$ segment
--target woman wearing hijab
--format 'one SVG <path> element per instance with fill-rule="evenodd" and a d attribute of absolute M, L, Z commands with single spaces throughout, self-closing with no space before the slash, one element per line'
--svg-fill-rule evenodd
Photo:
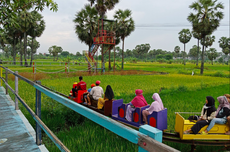
<path fill-rule="evenodd" d="M 103 98 L 99 98 L 98 100 L 98 104 L 96 105 L 98 105 L 98 109 L 102 109 L 106 100 L 112 100 L 114 98 L 114 94 L 112 89 L 110 85 L 107 85 L 105 93 L 104 100 Z"/>
<path fill-rule="evenodd" d="M 143 95 L 142 96 L 143 90 L 139 89 L 138 89 L 136 90 L 135 91 L 136 96 L 134 98 L 127 107 L 126 112 L 126 119 L 131 122 L 132 121 L 131 119 L 132 111 L 134 111 L 136 107 L 142 107 L 148 105 Z"/>
<path fill-rule="evenodd" d="M 158 93 L 154 93 L 152 97 L 155 101 L 153 102 L 152 103 L 150 107 L 142 111 L 143 119 L 146 124 L 148 124 L 147 120 L 147 116 L 153 113 L 153 111 L 159 111 L 164 109 L 164 107 L 161 99 Z"/>
<path fill-rule="evenodd" d="M 210 130 L 212 129 L 215 124 L 215 123 L 220 124 L 225 124 L 227 122 L 227 118 L 229 115 L 229 104 L 230 100 L 226 95 L 224 96 L 217 97 L 218 102 L 219 100 L 219 105 L 216 112 L 216 117 L 213 119 L 212 120 L 206 130 L 201 132 L 202 135 L 207 135 Z"/>
<path fill-rule="evenodd" d="M 206 103 L 203 107 L 201 112 L 201 116 L 199 120 L 197 121 L 195 125 L 193 125 L 191 129 L 186 130 L 184 133 L 187 134 L 191 131 L 193 132 L 191 133 L 197 134 L 200 130 L 203 127 L 209 124 L 213 118 L 214 118 L 216 114 L 215 101 L 213 97 L 211 96 L 207 96 L 206 99 Z"/>

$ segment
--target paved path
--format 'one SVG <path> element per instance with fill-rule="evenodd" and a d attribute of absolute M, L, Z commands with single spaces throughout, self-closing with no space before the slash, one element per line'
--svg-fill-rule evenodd
<path fill-rule="evenodd" d="M 44 146 L 40 146 L 40 148 L 36 145 L 35 140 L 35 136 L 34 137 L 31 135 L 35 135 L 34 130 L 25 118 L 23 114 L 22 114 L 20 110 L 15 110 L 15 107 L 12 105 L 14 104 L 8 95 L 5 94 L 5 89 L 2 87 L 0 87 L 0 152 L 33 152 L 48 151 L 45 149 L 44 151 Z M 27 124 L 23 124 L 26 122 L 27 121 Z"/>

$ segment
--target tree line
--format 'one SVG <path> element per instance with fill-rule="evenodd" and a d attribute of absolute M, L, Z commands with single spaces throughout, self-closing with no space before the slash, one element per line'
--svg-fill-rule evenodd
<path fill-rule="evenodd" d="M 42 11 L 45 7 L 49 7 L 50 10 L 57 11 L 57 4 L 51 0 L 35 0 L 31 1 L 25 0 L 13 0 L 11 1 L 1 1 L 0 4 L 0 47 L 6 54 L 10 54 L 13 58 L 14 65 L 16 60 L 16 55 L 19 54 L 20 56 L 21 66 L 24 57 L 24 62 L 25 66 L 28 66 L 27 59 L 29 54 L 31 59 L 30 64 L 32 64 L 33 56 L 40 44 L 36 41 L 36 37 L 40 37 L 45 29 L 45 22 L 42 15 L 37 11 Z"/>

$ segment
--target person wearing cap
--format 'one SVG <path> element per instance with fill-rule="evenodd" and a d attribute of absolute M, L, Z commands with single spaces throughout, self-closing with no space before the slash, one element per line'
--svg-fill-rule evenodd
<path fill-rule="evenodd" d="M 80 82 L 76 84 L 78 85 L 74 88 L 72 88 L 73 97 L 77 97 L 75 96 L 75 92 L 77 92 L 79 90 L 86 90 L 86 84 L 83 80 L 83 77 L 81 76 L 79 76 L 79 80 Z"/>
<path fill-rule="evenodd" d="M 135 91 L 135 95 L 136 95 L 132 101 L 131 101 L 127 107 L 126 114 L 126 120 L 131 122 L 132 121 L 132 117 L 131 114 L 132 116 L 132 111 L 134 111 L 136 107 L 142 107 L 148 105 L 148 104 L 145 99 L 143 95 L 142 96 L 143 90 L 139 89 L 138 89 L 136 90 Z"/>
<path fill-rule="evenodd" d="M 90 94 L 90 98 L 94 100 L 94 101 L 98 101 L 99 98 L 102 98 L 103 94 L 104 96 L 103 88 L 98 85 L 100 85 L 100 81 L 96 81 L 96 86 L 91 89 Z M 91 105 L 91 101 L 90 99 L 88 105 Z"/>
<path fill-rule="evenodd" d="M 89 94 L 91 90 L 95 85 L 94 82 L 92 85 L 91 83 L 91 88 L 88 89 L 87 92 L 86 91 L 83 95 L 83 99 L 85 103 L 86 102 L 87 105 L 90 100 L 89 95 Z"/>

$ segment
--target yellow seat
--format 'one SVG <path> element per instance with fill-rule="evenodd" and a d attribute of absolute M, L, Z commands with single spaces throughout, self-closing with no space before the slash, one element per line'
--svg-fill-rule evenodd
<path fill-rule="evenodd" d="M 205 130 L 208 126 L 209 125 L 204 126 L 199 132 L 198 134 L 184 134 L 184 131 L 190 129 L 195 123 L 185 119 L 178 113 L 176 113 L 175 131 L 179 133 L 181 139 L 184 140 L 219 140 L 230 140 L 230 135 L 225 135 L 225 132 L 229 130 L 228 124 L 215 124 L 213 128 L 209 131 L 208 135 L 201 135 L 200 133 Z"/>

